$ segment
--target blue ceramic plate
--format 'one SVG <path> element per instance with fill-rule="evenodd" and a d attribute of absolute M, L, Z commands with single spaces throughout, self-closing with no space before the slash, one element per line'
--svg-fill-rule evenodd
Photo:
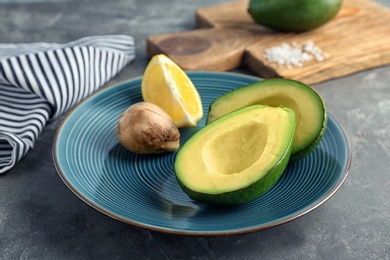
<path fill-rule="evenodd" d="M 316 150 L 304 159 L 294 163 L 290 163 L 278 183 L 267 193 L 258 199 L 245 205 L 230 207 L 217 207 L 195 202 L 189 199 L 176 182 L 173 168 L 176 152 L 160 155 L 138 155 L 130 153 L 121 146 L 117 138 L 117 124 L 120 114 L 132 104 L 142 100 L 140 90 L 141 78 L 136 78 L 129 81 L 104 89 L 87 99 L 70 112 L 59 127 L 54 143 L 53 155 L 56 168 L 63 181 L 78 197 L 94 208 L 116 219 L 140 227 L 170 233 L 190 235 L 230 235 L 257 231 L 279 225 L 295 219 L 313 210 L 329 199 L 340 187 L 347 176 L 351 162 L 351 151 L 346 135 L 333 117 L 329 115 L 328 128 L 322 141 Z M 188 74 L 198 89 L 206 112 L 212 101 L 228 91 L 262 79 L 232 73 L 190 72 Z M 205 124 L 206 114 L 203 120 L 198 123 L 198 127 L 181 129 L 181 144 Z"/>

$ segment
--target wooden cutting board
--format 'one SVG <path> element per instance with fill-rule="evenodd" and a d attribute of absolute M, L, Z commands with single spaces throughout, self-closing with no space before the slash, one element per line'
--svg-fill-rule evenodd
<path fill-rule="evenodd" d="M 344 0 L 341 10 L 335 18 L 325 25 L 315 30 L 303 33 L 283 33 L 275 31 L 254 23 L 247 11 L 248 5 L 248 0 L 207 7 L 197 10 L 195 16 L 197 28 L 191 31 L 170 34 L 152 35 L 147 38 L 147 52 L 150 57 L 156 54 L 163 53 L 167 55 L 185 70 L 203 70 L 226 71 L 245 65 L 262 78 L 281 77 L 295 79 L 310 84 L 316 83 L 343 76 L 367 69 L 390 64 L 390 9 L 369 0 Z M 329 55 L 323 62 L 312 60 L 304 63 L 302 67 L 288 67 L 269 62 L 264 56 L 265 50 L 285 43 L 290 44 L 295 43 L 304 44 L 308 41 L 313 41 L 316 46 Z"/>

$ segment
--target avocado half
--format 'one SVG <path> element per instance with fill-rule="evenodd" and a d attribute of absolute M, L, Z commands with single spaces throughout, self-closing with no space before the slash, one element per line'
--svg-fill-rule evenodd
<path fill-rule="evenodd" d="M 240 87 L 225 94 L 213 101 L 209 108 L 207 122 L 209 124 L 218 118 L 235 110 L 255 104 L 263 104 L 271 106 L 284 106 L 292 108 L 296 115 L 296 128 L 292 150 L 291 160 L 298 160 L 303 158 L 312 152 L 321 141 L 326 129 L 327 123 L 327 114 L 324 102 L 318 93 L 309 86 L 301 82 L 288 79 L 276 78 L 274 79 L 268 79 Z"/>
<path fill-rule="evenodd" d="M 273 107 L 261 105 L 254 105 L 245 107 L 225 115 L 207 125 L 192 136 L 180 149 L 175 160 L 175 173 L 179 184 L 185 193 L 194 200 L 219 205 L 237 205 L 249 202 L 259 197 L 273 187 L 284 171 L 290 158 L 295 130 L 295 114 L 292 109 L 285 107 Z"/>

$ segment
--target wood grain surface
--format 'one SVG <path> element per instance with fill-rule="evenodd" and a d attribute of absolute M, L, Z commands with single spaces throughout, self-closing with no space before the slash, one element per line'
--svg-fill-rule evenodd
<path fill-rule="evenodd" d="M 242 65 L 242 58 L 247 47 L 254 43 L 256 38 L 252 32 L 246 30 L 230 28 L 207 28 L 190 31 L 171 34 L 157 35 L 151 36 L 147 38 L 147 52 L 150 57 L 156 54 L 164 53 L 177 63 L 180 67 L 186 70 L 201 70 L 224 71 L 230 70 L 238 67 Z"/>
<path fill-rule="evenodd" d="M 224 71 L 233 69 L 239 66 L 246 66 L 262 78 L 281 77 L 299 80 L 308 84 L 312 84 L 347 75 L 374 67 L 390 64 L 390 9 L 368 0 L 344 0 L 341 10 L 335 18 L 325 25 L 315 30 L 303 33 L 282 33 L 254 23 L 247 11 L 248 5 L 248 0 L 244 0 L 225 4 L 205 7 L 196 11 L 195 16 L 197 29 L 191 31 L 171 34 L 149 36 L 147 43 L 149 56 L 164 52 L 184 69 L 191 70 L 213 70 Z M 310 40 L 330 56 L 320 63 L 314 60 L 304 63 L 302 67 L 288 67 L 269 62 L 264 57 L 265 50 L 286 43 L 290 44 L 294 42 L 302 44 Z"/>

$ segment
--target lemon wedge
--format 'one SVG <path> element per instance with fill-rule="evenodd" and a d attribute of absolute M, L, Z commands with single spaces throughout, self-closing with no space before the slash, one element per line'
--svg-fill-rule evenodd
<path fill-rule="evenodd" d="M 157 105 L 163 109 L 172 119 L 178 128 L 179 127 L 196 126 L 198 121 L 203 117 L 203 110 L 201 98 L 196 88 L 191 80 L 181 68 L 173 61 L 164 54 L 160 54 L 152 57 L 145 70 L 141 85 L 142 97 L 144 101 Z"/>

